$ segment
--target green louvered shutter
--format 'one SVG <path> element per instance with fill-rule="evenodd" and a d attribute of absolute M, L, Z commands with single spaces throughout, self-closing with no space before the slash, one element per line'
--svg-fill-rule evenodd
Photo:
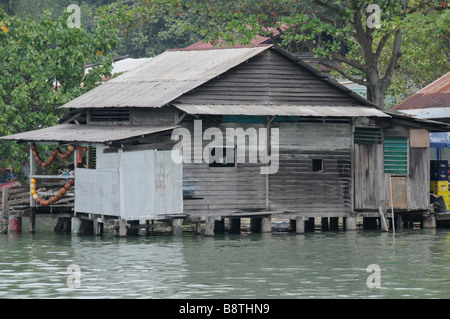
<path fill-rule="evenodd" d="M 408 140 L 400 138 L 384 138 L 384 172 L 391 174 L 408 174 Z"/>
<path fill-rule="evenodd" d="M 377 128 L 363 128 L 357 127 L 355 128 L 354 137 L 354 143 L 359 144 L 381 144 L 382 142 L 382 136 L 381 129 Z"/>

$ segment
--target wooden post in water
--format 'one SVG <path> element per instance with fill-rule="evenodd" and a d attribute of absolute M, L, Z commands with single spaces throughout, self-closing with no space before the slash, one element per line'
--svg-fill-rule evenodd
<path fill-rule="evenodd" d="M 0 216 L 0 233 L 2 233 L 6 234 L 8 231 L 8 225 L 9 205 L 8 200 L 9 188 L 5 186 L 2 190 L 2 204 Z"/>
<path fill-rule="evenodd" d="M 356 230 L 356 216 L 347 216 L 345 220 L 345 229 L 348 230 Z"/>
<path fill-rule="evenodd" d="M 271 233 L 272 229 L 271 217 L 263 217 L 261 220 L 261 232 L 264 233 Z"/>
<path fill-rule="evenodd" d="M 435 229 L 436 227 L 436 218 L 435 214 L 424 214 L 422 218 L 422 227 L 425 229 Z"/>
<path fill-rule="evenodd" d="M 381 229 L 383 232 L 387 232 L 389 231 L 386 220 L 385 216 L 381 207 L 379 207 L 378 212 L 379 210 L 380 218 Z"/>
<path fill-rule="evenodd" d="M 35 233 L 36 231 L 36 208 L 34 207 L 31 208 L 30 221 L 30 233 Z"/>
<path fill-rule="evenodd" d="M 172 221 L 172 235 L 175 236 L 181 236 L 182 234 L 182 229 L 183 219 L 181 218 L 173 218 Z"/>
<path fill-rule="evenodd" d="M 305 231 L 305 219 L 307 219 L 303 216 L 297 216 L 296 219 L 296 233 L 299 234 L 303 234 Z"/>
<path fill-rule="evenodd" d="M 205 234 L 205 236 L 214 236 L 215 232 L 215 220 L 214 216 L 206 216 Z"/>
<path fill-rule="evenodd" d="M 81 219 L 76 217 L 72 217 L 71 220 L 71 234 L 74 236 L 80 236 L 82 232 L 82 223 Z"/>
<path fill-rule="evenodd" d="M 127 221 L 119 217 L 118 221 L 119 227 L 119 237 L 124 238 L 127 236 Z"/>
<path fill-rule="evenodd" d="M 22 230 L 22 217 L 13 215 L 10 215 L 9 217 L 8 232 L 11 233 L 20 233 Z"/>
<path fill-rule="evenodd" d="M 202 223 L 199 221 L 198 220 L 195 224 L 195 231 L 196 235 L 201 235 L 202 231 Z"/>

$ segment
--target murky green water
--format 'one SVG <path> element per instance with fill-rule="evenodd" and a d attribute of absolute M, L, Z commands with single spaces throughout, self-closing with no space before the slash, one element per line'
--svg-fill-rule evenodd
<path fill-rule="evenodd" d="M 351 232 L 318 232 L 299 235 L 285 233 L 226 235 L 209 238 L 190 236 L 176 238 L 169 236 L 116 238 L 107 236 L 102 238 L 90 237 L 73 238 L 69 235 L 56 235 L 50 230 L 41 230 L 38 223 L 37 233 L 33 235 L 27 234 L 25 226 L 22 235 L 0 235 L 0 298 L 221 298 L 450 298 L 450 231 L 445 229 L 431 230 L 412 229 L 397 231 L 394 239 L 391 233 L 364 230 Z M 380 267 L 380 288 L 368 288 L 367 281 L 369 276 L 376 273 L 367 272 L 367 267 L 373 263 Z M 80 268 L 80 288 L 73 287 L 70 275 L 66 267 L 75 264 Z"/>

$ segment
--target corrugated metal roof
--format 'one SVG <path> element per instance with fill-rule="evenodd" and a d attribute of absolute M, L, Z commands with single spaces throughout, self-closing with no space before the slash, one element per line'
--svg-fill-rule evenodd
<path fill-rule="evenodd" d="M 174 100 L 183 94 L 216 77 L 271 47 L 270 45 L 234 48 L 214 50 L 168 50 L 138 67 L 113 79 L 65 104 L 61 108 L 92 108 L 115 107 L 160 107 Z"/>
<path fill-rule="evenodd" d="M 414 109 L 400 110 L 400 112 L 417 117 L 423 119 L 437 119 L 450 118 L 450 108 L 448 107 L 434 107 L 430 108 Z"/>
<path fill-rule="evenodd" d="M 76 142 L 99 143 L 103 143 L 122 140 L 135 137 L 144 136 L 159 132 L 171 130 L 177 128 L 178 126 L 149 127 L 145 126 L 94 126 L 84 125 L 64 124 L 56 126 L 2 137 L 0 137 L 3 140 L 10 140 L 30 142 L 58 142 L 67 143 Z"/>
<path fill-rule="evenodd" d="M 402 102 L 393 108 L 397 110 L 418 109 L 438 107 L 450 107 L 450 72 L 449 72 L 438 79 Z"/>
<path fill-rule="evenodd" d="M 202 114 L 215 115 L 241 115 L 264 116 L 296 116 L 319 117 L 391 117 L 382 111 L 372 107 L 356 106 L 334 106 L 300 105 L 259 105 L 255 104 L 243 105 L 215 105 L 217 104 L 204 105 L 184 104 L 176 103 L 175 106 L 181 110 L 189 114 L 194 114 L 198 115 Z"/>

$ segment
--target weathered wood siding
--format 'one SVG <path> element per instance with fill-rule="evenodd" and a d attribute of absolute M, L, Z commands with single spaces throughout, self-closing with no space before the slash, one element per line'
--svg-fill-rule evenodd
<path fill-rule="evenodd" d="M 272 50 L 268 50 L 231 70 L 184 95 L 177 100 L 183 103 L 202 104 L 250 104 L 267 103 L 313 105 L 353 105 L 357 102 L 347 95 L 303 68 Z"/>
<path fill-rule="evenodd" d="M 390 186 L 385 182 L 383 148 L 383 144 L 355 144 L 355 188 L 355 209 L 378 209 L 378 207 L 386 207 L 387 203 L 388 195 L 389 190 L 385 188 Z"/>
<path fill-rule="evenodd" d="M 279 171 L 275 174 L 269 176 L 269 195 L 270 209 L 308 213 L 341 214 L 350 213 L 351 209 L 351 128 L 350 124 L 326 123 L 321 124 L 305 123 L 280 123 L 280 156 Z M 323 172 L 312 172 L 312 159 L 323 159 Z"/>
<path fill-rule="evenodd" d="M 241 163 L 237 163 L 235 167 L 209 167 L 208 163 L 204 161 L 201 163 L 194 163 L 195 156 L 201 156 L 199 150 L 194 150 L 194 136 L 192 133 L 191 154 L 184 154 L 184 159 L 191 158 L 191 163 L 183 163 L 183 179 L 184 187 L 194 199 L 184 201 L 184 212 L 193 216 L 216 215 L 221 215 L 236 212 L 254 211 L 263 210 L 265 207 L 265 176 L 260 173 L 261 164 Z M 218 127 L 223 133 L 225 146 L 226 128 L 242 127 L 244 130 L 250 127 L 265 127 L 261 125 L 238 123 L 209 123 L 203 121 L 202 132 L 211 127 Z M 183 125 L 191 131 L 189 132 L 195 132 L 191 122 Z M 206 140 L 202 142 L 202 151 L 212 141 Z M 246 157 L 250 149 L 246 146 Z"/>
<path fill-rule="evenodd" d="M 381 207 L 385 209 L 390 208 L 390 187 L 389 174 L 384 173 L 384 144 L 378 144 L 371 145 L 361 144 L 355 144 L 355 209 L 360 210 L 372 210 Z M 411 147 L 411 143 L 408 143 L 408 171 L 407 175 L 397 174 L 392 175 L 397 179 L 392 183 L 394 207 L 406 209 L 423 209 L 429 207 L 429 182 L 430 178 L 429 167 L 429 148 L 425 147 Z M 395 127 L 389 127 L 384 129 L 384 136 L 394 137 L 409 138 L 409 127 L 399 125 Z M 405 182 L 401 181 L 404 176 Z M 394 197 L 399 195 L 399 199 Z M 403 206 L 401 203 L 407 203 Z"/>

